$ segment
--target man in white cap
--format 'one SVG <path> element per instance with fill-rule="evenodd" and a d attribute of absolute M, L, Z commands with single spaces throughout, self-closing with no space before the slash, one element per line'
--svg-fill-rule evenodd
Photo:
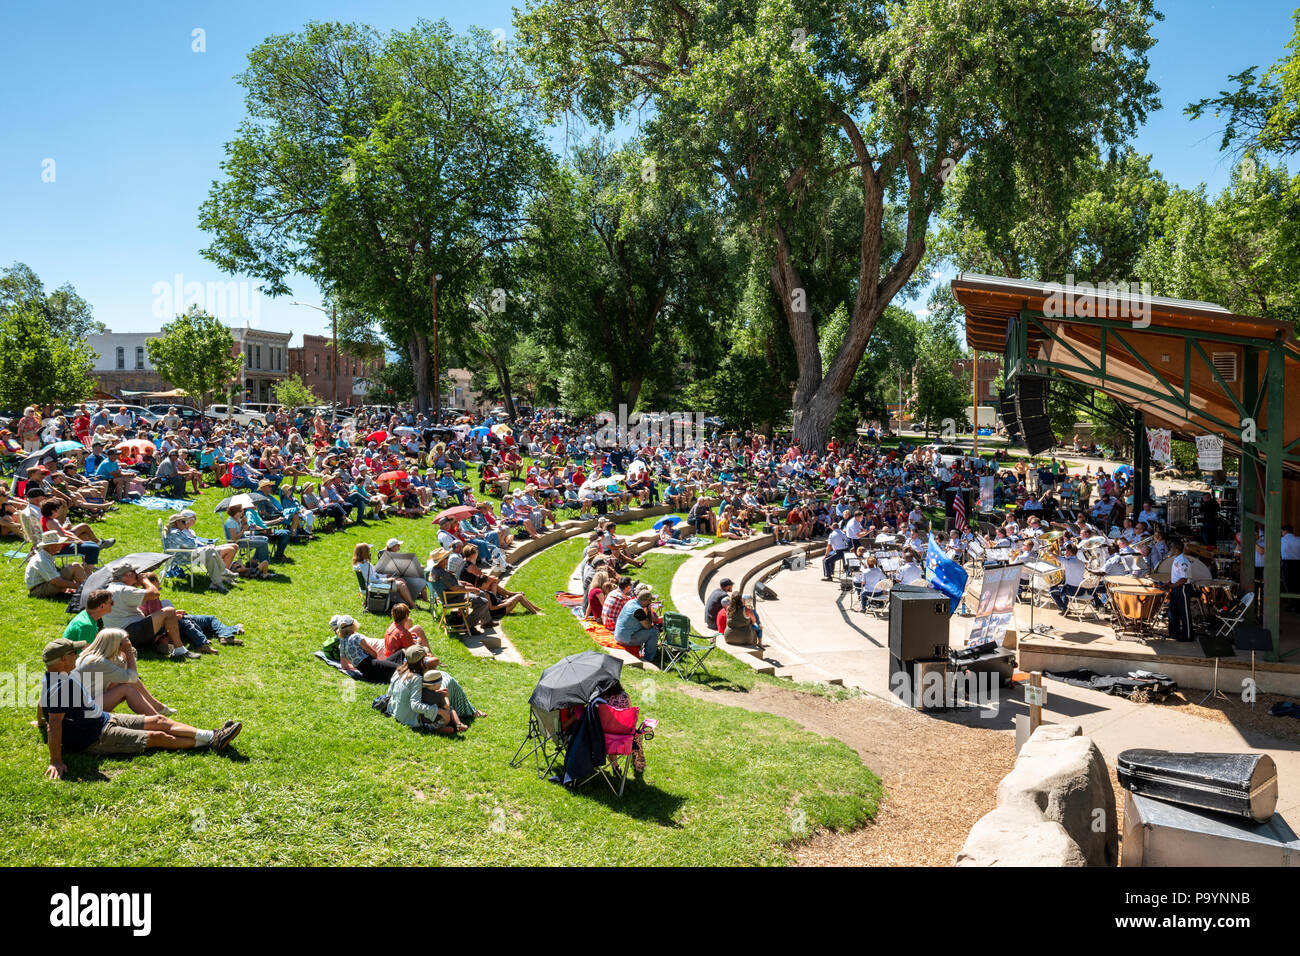
<path fill-rule="evenodd" d="M 78 589 L 89 573 L 89 569 L 81 563 L 71 563 L 59 570 L 52 556 L 64 548 L 65 540 L 59 532 L 51 530 L 42 533 L 27 562 L 24 577 L 29 596 L 41 598 L 61 597 Z"/>

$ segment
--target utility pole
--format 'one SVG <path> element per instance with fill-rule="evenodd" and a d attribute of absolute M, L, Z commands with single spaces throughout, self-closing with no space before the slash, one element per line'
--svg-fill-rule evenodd
<path fill-rule="evenodd" d="M 432 322 L 433 344 L 432 369 L 433 385 L 433 419 L 435 423 L 440 423 L 440 378 L 439 367 L 440 361 L 437 298 L 437 284 L 442 275 L 434 273 L 431 281 L 432 299 Z"/>
<path fill-rule="evenodd" d="M 977 349 L 973 354 L 973 395 L 972 400 L 973 432 L 973 443 L 972 456 L 978 456 L 979 448 L 979 407 L 978 403 L 979 387 L 979 353 Z"/>

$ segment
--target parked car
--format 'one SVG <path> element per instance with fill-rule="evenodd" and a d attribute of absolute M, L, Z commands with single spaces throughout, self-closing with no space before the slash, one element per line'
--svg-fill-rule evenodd
<path fill-rule="evenodd" d="M 223 404 L 215 404 L 209 406 L 204 412 L 204 417 L 223 421 L 231 419 L 244 426 L 253 425 L 264 427 L 266 423 L 265 415 L 237 405 L 230 406 Z"/>
<path fill-rule="evenodd" d="M 197 409 L 184 405 L 176 405 L 156 404 L 148 406 L 148 410 L 157 415 L 160 419 L 165 417 L 171 409 L 175 408 L 177 414 L 187 426 L 198 422 L 203 417 Z"/>
<path fill-rule="evenodd" d="M 943 464 L 950 466 L 964 457 L 969 457 L 972 453 L 970 449 L 955 445 L 947 444 L 931 444 L 926 447 L 935 452 Z"/>

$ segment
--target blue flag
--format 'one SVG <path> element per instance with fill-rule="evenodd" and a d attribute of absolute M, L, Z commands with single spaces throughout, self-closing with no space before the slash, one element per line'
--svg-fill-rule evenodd
<path fill-rule="evenodd" d="M 963 596 L 968 576 L 967 572 L 955 561 L 944 554 L 931 533 L 929 537 L 926 562 L 926 582 L 950 598 L 950 616 L 955 612 Z"/>

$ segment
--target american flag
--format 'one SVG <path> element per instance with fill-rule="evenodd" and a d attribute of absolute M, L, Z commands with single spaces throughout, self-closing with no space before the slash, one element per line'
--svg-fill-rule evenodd
<path fill-rule="evenodd" d="M 958 489 L 953 500 L 955 515 L 954 523 L 955 527 L 958 532 L 965 532 L 967 529 L 965 497 L 962 490 Z"/>

